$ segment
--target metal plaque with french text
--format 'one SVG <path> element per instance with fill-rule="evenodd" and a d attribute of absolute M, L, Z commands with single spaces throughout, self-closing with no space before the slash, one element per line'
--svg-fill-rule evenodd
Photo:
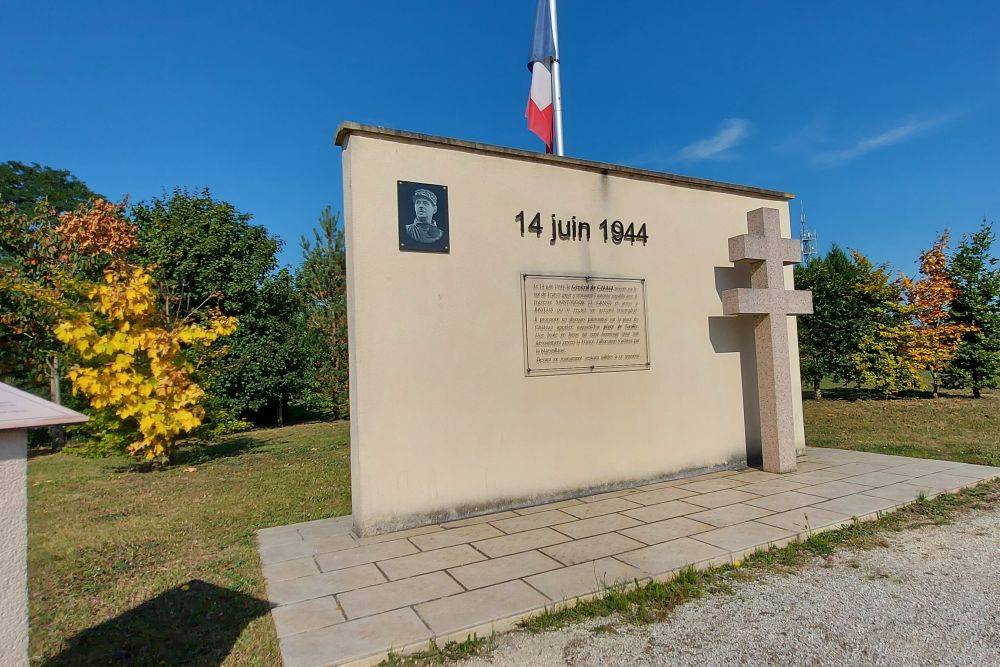
<path fill-rule="evenodd" d="M 524 316 L 525 370 L 527 376 L 649 369 L 650 364 L 647 335 L 645 281 L 637 278 L 606 278 L 587 276 L 552 276 L 524 274 L 522 280 Z"/>

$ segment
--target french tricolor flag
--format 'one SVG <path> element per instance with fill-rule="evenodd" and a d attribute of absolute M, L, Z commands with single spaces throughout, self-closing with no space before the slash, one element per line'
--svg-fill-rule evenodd
<path fill-rule="evenodd" d="M 538 0 L 528 62 L 528 67 L 532 74 L 530 93 L 525 114 L 528 121 L 528 129 L 544 141 L 547 153 L 553 153 L 553 91 L 552 80 L 553 62 L 557 56 L 550 9 L 548 0 Z"/>

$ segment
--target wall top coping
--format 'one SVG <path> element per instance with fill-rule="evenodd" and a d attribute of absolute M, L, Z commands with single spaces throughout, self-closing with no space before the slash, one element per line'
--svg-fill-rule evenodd
<path fill-rule="evenodd" d="M 89 420 L 87 416 L 6 384 L 0 382 L 0 431 L 82 423 Z"/>
<path fill-rule="evenodd" d="M 787 201 L 794 198 L 794 194 L 786 192 L 666 173 L 614 164 L 510 148 L 439 136 L 423 134 L 347 121 L 339 124 L 334 141 L 335 145 L 345 147 L 350 136 L 359 135 L 409 143 L 451 148 L 458 150 L 566 167 L 642 180 L 659 182 L 684 187 L 730 193 L 760 198 Z"/>

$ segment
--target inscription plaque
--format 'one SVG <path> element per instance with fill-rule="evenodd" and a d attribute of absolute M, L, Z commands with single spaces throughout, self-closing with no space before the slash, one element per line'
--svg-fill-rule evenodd
<path fill-rule="evenodd" d="M 552 276 L 523 274 L 522 279 L 524 313 L 525 371 L 527 376 L 649 369 L 649 361 L 645 299 L 645 283 L 643 279 L 576 276 Z"/>

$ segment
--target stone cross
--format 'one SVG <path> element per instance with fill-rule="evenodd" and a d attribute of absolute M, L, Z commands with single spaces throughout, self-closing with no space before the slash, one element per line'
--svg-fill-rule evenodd
<path fill-rule="evenodd" d="M 796 453 L 793 423 L 793 399 L 791 383 L 787 316 L 813 313 L 811 291 L 786 291 L 784 266 L 800 262 L 801 246 L 798 240 L 782 238 L 779 223 L 779 210 L 770 208 L 759 208 L 747 213 L 749 233 L 728 239 L 730 262 L 749 263 L 751 272 L 751 287 L 726 290 L 721 295 L 724 315 L 753 315 L 762 444 L 763 466 L 765 471 L 777 473 L 790 472 L 796 470 Z"/>

